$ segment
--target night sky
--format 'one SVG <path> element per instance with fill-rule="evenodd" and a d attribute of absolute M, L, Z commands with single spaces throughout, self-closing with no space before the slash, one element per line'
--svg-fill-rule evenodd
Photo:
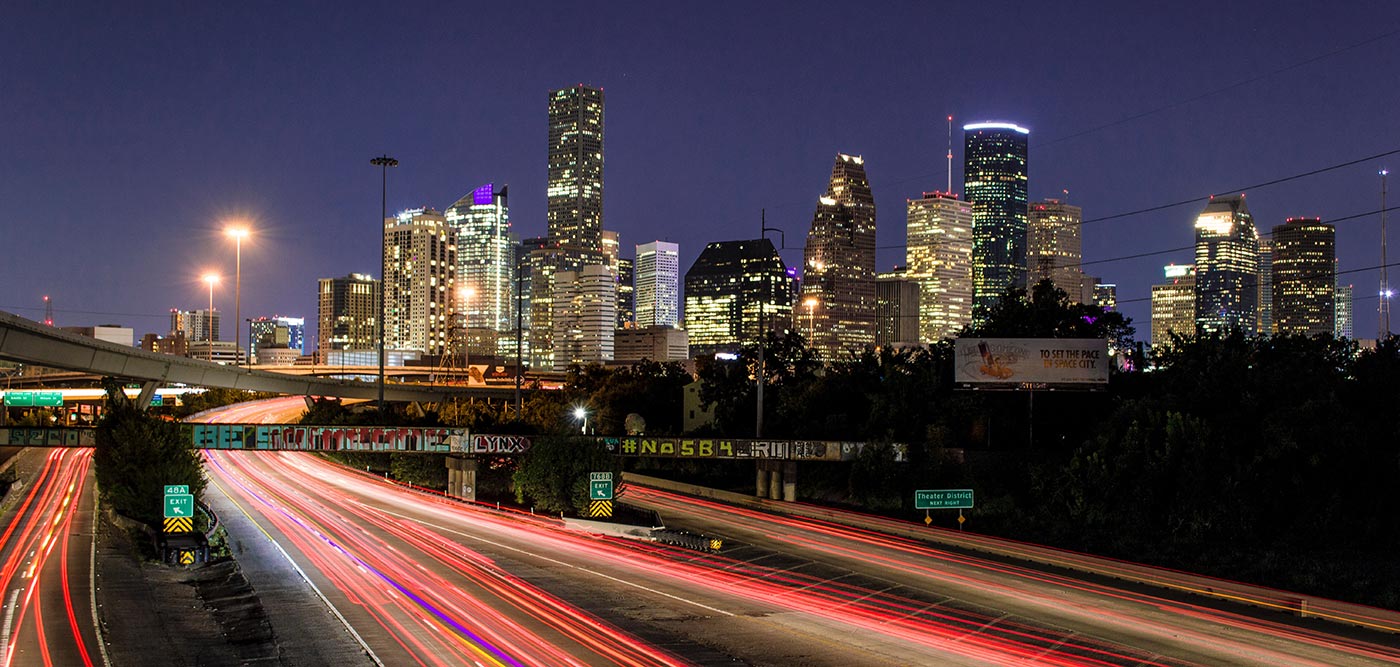
<path fill-rule="evenodd" d="M 389 208 L 444 207 L 482 183 L 509 184 L 513 228 L 522 238 L 545 234 L 546 92 L 581 82 L 606 90 L 605 228 L 621 232 L 625 257 L 635 244 L 660 239 L 680 243 L 684 272 L 707 242 L 757 237 L 760 209 L 786 233 L 785 259 L 797 266 L 814 207 L 838 151 L 864 155 L 877 204 L 880 271 L 903 262 L 905 200 L 945 185 L 946 114 L 962 122 L 1006 119 L 1030 128 L 1029 186 L 1032 199 L 1068 195 L 1091 218 L 1212 194 L 1400 148 L 1400 2 L 1332 3 L 881 3 L 877 10 L 860 3 L 527 3 L 355 6 L 350 3 L 0 3 L 0 308 L 40 320 L 43 294 L 53 295 L 58 325 L 118 324 L 165 334 L 169 308 L 204 308 L 208 296 L 198 276 L 213 269 L 227 278 L 215 295 L 217 308 L 233 313 L 233 244 L 218 233 L 227 219 L 248 219 L 256 236 L 243 246 L 243 316 L 306 316 L 308 352 L 315 346 L 316 279 L 378 270 L 379 173 L 368 161 L 384 151 L 402 161 L 389 175 Z M 1400 154 L 1247 194 L 1261 232 L 1296 214 L 1336 218 L 1379 209 L 1379 167 L 1400 171 Z M 1191 246 L 1198 204 L 1084 226 L 1085 261 Z M 1118 287 L 1124 310 L 1147 339 L 1149 289 L 1167 262 L 1190 263 L 1190 250 L 1085 267 Z M 1378 265 L 1378 215 L 1338 224 L 1340 271 Z M 1378 271 L 1355 272 L 1357 337 L 1375 337 Z M 955 130 L 955 190 L 961 192 L 961 131 Z"/>

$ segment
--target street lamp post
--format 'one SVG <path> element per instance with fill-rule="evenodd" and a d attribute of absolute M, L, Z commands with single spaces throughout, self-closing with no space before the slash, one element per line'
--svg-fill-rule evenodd
<path fill-rule="evenodd" d="M 241 315 L 241 241 L 249 235 L 249 229 L 241 227 L 234 227 L 225 229 L 225 234 L 235 239 L 236 247 L 235 292 L 236 309 L 235 314 L 235 365 L 241 367 L 241 328 L 242 324 Z"/>
<path fill-rule="evenodd" d="M 378 334 L 377 338 L 378 362 L 378 399 L 377 406 L 382 420 L 385 409 L 384 391 L 385 375 L 385 285 L 386 280 L 385 269 L 385 259 L 386 235 L 383 223 L 387 213 L 387 168 L 396 166 L 400 163 L 386 154 L 371 160 L 372 165 L 381 167 L 381 215 L 379 219 L 379 225 L 381 232 L 381 267 L 378 294 Z"/>
<path fill-rule="evenodd" d="M 581 420 L 581 433 L 587 435 L 587 411 L 583 406 L 577 406 L 574 411 L 574 417 L 579 420 Z"/>
<path fill-rule="evenodd" d="M 219 279 L 218 275 L 210 273 L 203 276 L 203 280 L 207 283 L 209 296 L 209 305 L 206 313 L 208 361 L 212 363 L 213 359 L 213 342 L 214 338 L 213 327 L 213 318 L 214 314 L 213 297 L 214 286 L 218 283 Z"/>

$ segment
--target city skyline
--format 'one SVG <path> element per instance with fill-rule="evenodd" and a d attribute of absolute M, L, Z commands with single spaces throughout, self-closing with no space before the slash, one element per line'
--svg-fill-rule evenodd
<path fill-rule="evenodd" d="M 285 77 L 260 78 L 219 67 L 202 40 L 176 39 L 166 48 L 189 58 L 192 107 L 170 117 L 169 132 L 155 133 L 139 98 L 118 91 L 80 143 L 54 133 L 80 110 L 57 95 L 70 84 L 107 90 L 98 71 L 77 57 L 98 47 L 156 98 L 170 94 L 166 66 L 127 46 L 71 37 L 113 22 L 145 21 L 161 36 L 202 14 L 116 17 L 99 9 L 50 22 L 52 12 L 19 12 L 4 30 L 14 51 L 4 130 L 17 158 L 0 181 L 10 243 L 32 249 L 63 237 L 75 280 L 71 288 L 47 273 L 37 256 L 15 258 L 0 307 L 39 319 L 42 294 L 53 295 L 58 325 L 116 322 L 143 332 L 161 332 L 164 312 L 203 307 L 207 298 L 198 277 L 205 269 L 232 276 L 232 247 L 217 234 L 227 218 L 247 218 L 258 233 L 243 247 L 243 312 L 313 316 L 317 278 L 376 270 L 377 177 L 364 158 L 386 151 L 403 161 L 389 176 L 390 211 L 452 201 L 475 182 L 513 183 L 512 218 L 522 237 L 543 235 L 546 208 L 541 99 L 546 92 L 579 83 L 606 89 L 610 98 L 607 225 L 629 239 L 660 238 L 680 243 L 684 267 L 711 241 L 754 237 L 762 207 L 769 225 L 786 231 L 785 264 L 799 265 L 800 235 L 810 221 L 810 186 L 833 151 L 855 152 L 869 158 L 878 206 L 888 211 L 944 182 L 945 114 L 958 120 L 1013 119 L 1032 130 L 1031 199 L 1059 196 L 1084 209 L 1083 255 L 1086 262 L 1188 246 L 1193 205 L 1098 223 L 1095 218 L 1232 189 L 1381 152 L 1400 126 L 1380 109 L 1394 108 L 1395 92 L 1366 84 L 1364 74 L 1396 58 L 1384 30 L 1400 13 L 1341 8 L 1324 16 L 1260 4 L 1238 12 L 1258 33 L 1243 38 L 1221 26 L 1201 27 L 1180 12 L 1149 10 L 1023 10 L 1027 22 L 1060 30 L 1014 32 L 1021 43 L 982 63 L 960 54 L 970 38 L 956 35 L 934 52 L 916 56 L 914 29 L 890 28 L 887 40 L 865 38 L 876 52 L 848 63 L 817 39 L 798 36 L 811 20 L 797 17 L 785 46 L 761 46 L 754 28 L 729 27 L 737 52 L 702 68 L 698 32 L 663 30 L 678 46 L 653 63 L 638 60 L 636 50 L 609 44 L 608 16 L 564 10 L 570 21 L 599 29 L 562 38 L 586 54 L 575 63 L 552 64 L 544 57 L 564 29 L 525 12 L 500 14 L 501 39 L 522 39 L 517 78 L 486 84 L 485 102 L 468 109 L 426 110 L 388 104 L 357 112 L 337 101 L 365 85 L 345 81 L 349 72 L 385 66 L 330 47 L 369 30 L 371 16 L 350 21 L 340 33 L 294 47 L 265 27 L 231 52 L 270 47 L 248 63 L 297 62 L 290 73 L 327 81 L 308 93 Z M 1266 230 L 1296 215 L 1334 220 L 1377 208 L 1380 160 L 1249 193 L 1257 225 Z M 1190 251 L 1084 267 L 1086 272 L 1118 285 L 1121 308 L 1145 331 L 1149 289 L 1164 262 L 1191 263 Z M 1338 223 L 1339 272 L 1376 265 L 1377 218 Z M 1356 333 L 1368 338 L 1375 329 L 1377 271 L 1339 275 L 1356 287 Z M 391 54 L 383 62 L 407 67 L 404 78 L 383 83 L 384 96 L 450 76 L 450 68 Z M 51 82 L 25 78 L 34 45 L 46 39 L 74 54 Z M 832 106 L 806 112 L 811 62 L 852 89 Z M 877 270 L 889 270 L 903 255 L 902 225 L 885 224 L 878 238 Z M 699 96 L 731 73 L 730 57 L 760 63 L 732 94 Z M 1058 50 L 1042 64 L 1023 58 L 1052 33 L 1096 37 Z M 658 206 L 684 191 L 724 192 L 698 207 Z M 124 138 L 149 136 L 146 161 L 121 158 Z M 509 67 L 489 56 L 489 43 L 467 53 L 475 68 Z M 1147 33 L 1134 41 L 1098 30 L 1113 22 Z M 233 310 L 231 279 L 215 290 L 215 309 Z M 166 266 L 163 281 L 128 272 L 128 266 Z M 285 24 L 300 33 L 316 17 L 291 11 Z M 85 210 L 99 210 L 110 224 L 90 234 Z M 307 112 L 266 113 L 303 96 Z M 418 26 L 406 18 L 384 23 L 390 35 Z M 936 64 L 934 78 L 914 91 L 907 84 Z M 939 19 L 970 20 L 978 11 L 956 8 Z M 231 30 L 254 17 L 236 13 L 217 29 Z M 129 242 L 117 232 L 139 225 L 149 233 Z M 1057 83 L 1049 97 L 1028 84 L 1047 80 Z M 720 133 L 702 132 L 701 117 L 722 123 Z M 1129 52 L 1139 56 L 1131 68 L 1110 61 Z M 783 12 L 765 8 L 754 16 L 760 25 Z M 1229 33 L 1232 47 L 1212 46 L 1211 36 Z M 450 45 L 453 35 L 433 33 L 429 42 Z M 232 135 L 205 131 L 211 126 L 238 127 Z M 293 138 L 298 127 L 324 128 Z M 119 183 L 102 175 L 120 167 Z"/>

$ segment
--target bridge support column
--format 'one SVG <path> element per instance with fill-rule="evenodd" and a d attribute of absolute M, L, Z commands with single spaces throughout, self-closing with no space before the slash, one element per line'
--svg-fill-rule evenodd
<path fill-rule="evenodd" d="M 144 382 L 140 392 L 136 401 L 137 408 L 142 412 L 148 411 L 156 394 L 156 391 L 161 383 L 153 380 Z"/>
<path fill-rule="evenodd" d="M 782 500 L 783 478 L 782 466 L 780 461 L 767 461 L 768 466 L 770 471 L 769 476 L 769 489 L 768 498 L 775 500 Z"/>
<path fill-rule="evenodd" d="M 769 489 L 769 471 L 767 466 L 768 461 L 760 459 L 755 461 L 756 467 L 756 488 L 755 495 L 759 498 L 767 498 Z"/>
<path fill-rule="evenodd" d="M 782 499 L 788 502 L 796 502 L 797 461 L 787 461 L 782 463 L 783 469 Z"/>
<path fill-rule="evenodd" d="M 474 457 L 454 455 L 449 455 L 446 459 L 446 465 L 448 472 L 448 478 L 447 491 L 448 495 L 470 501 L 476 501 L 478 462 Z"/>

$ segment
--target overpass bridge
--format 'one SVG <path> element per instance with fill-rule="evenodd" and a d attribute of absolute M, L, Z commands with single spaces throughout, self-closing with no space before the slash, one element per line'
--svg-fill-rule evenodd
<path fill-rule="evenodd" d="M 377 385 L 371 382 L 292 375 L 240 368 L 193 359 L 149 352 L 67 332 L 0 310 L 0 359 L 98 376 L 111 376 L 140 382 L 144 385 L 137 405 L 148 406 L 157 386 L 169 383 L 294 395 L 373 399 L 378 397 Z M 385 400 L 405 402 L 439 402 L 454 395 L 465 395 L 481 391 L 463 386 L 385 384 Z M 513 392 L 514 388 L 509 387 L 495 392 Z"/>

